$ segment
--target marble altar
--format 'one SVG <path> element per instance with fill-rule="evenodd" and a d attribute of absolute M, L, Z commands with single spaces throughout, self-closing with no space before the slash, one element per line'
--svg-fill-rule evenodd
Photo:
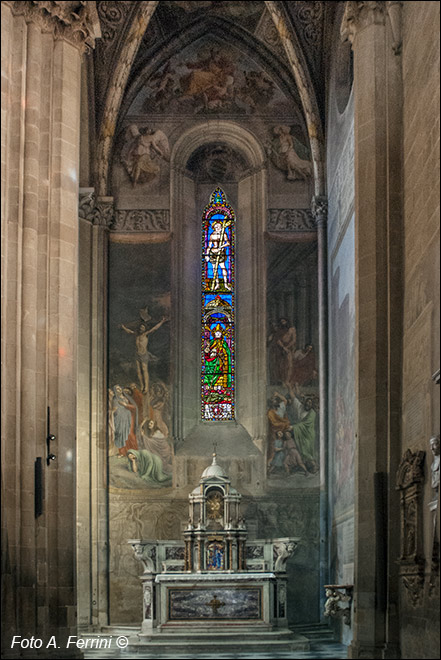
<path fill-rule="evenodd" d="M 183 541 L 159 541 L 132 539 L 127 542 L 133 547 L 136 558 L 142 563 L 143 619 L 136 643 L 141 644 L 168 637 L 175 639 L 190 635 L 193 641 L 199 637 L 200 643 L 208 632 L 220 635 L 224 634 L 240 636 L 240 642 L 277 639 L 278 643 L 289 642 L 289 648 L 308 649 L 308 640 L 293 635 L 288 626 L 286 562 L 294 553 L 300 539 L 295 537 L 272 539 L 248 540 L 245 520 L 240 513 L 241 496 L 213 454 L 212 464 L 203 471 L 198 486 L 189 494 L 189 516 Z"/>

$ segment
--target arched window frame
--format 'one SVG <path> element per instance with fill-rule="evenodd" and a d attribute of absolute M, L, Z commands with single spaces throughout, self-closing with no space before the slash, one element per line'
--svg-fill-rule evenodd
<path fill-rule="evenodd" d="M 218 187 L 212 193 L 209 204 L 205 207 L 202 218 L 201 273 L 201 420 L 206 421 L 230 421 L 235 419 L 235 214 L 222 189 Z"/>

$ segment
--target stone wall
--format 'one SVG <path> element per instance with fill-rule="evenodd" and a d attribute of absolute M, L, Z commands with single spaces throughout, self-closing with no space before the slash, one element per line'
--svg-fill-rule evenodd
<path fill-rule="evenodd" d="M 439 253 L 440 247 L 439 214 L 439 38 L 437 26 L 439 22 L 439 4 L 435 2 L 405 2 L 403 16 L 403 118 L 404 200 L 404 291 L 403 378 L 402 401 L 403 410 L 402 453 L 408 449 L 426 451 L 426 478 L 423 488 L 423 543 L 425 563 L 425 578 L 416 604 L 412 603 L 411 593 L 400 584 L 401 630 L 400 638 L 402 657 L 436 657 L 439 641 L 434 633 L 439 619 L 439 584 L 430 594 L 428 585 L 432 550 L 432 515 L 427 505 L 433 496 L 430 481 L 430 466 L 432 458 L 429 446 L 430 437 L 439 433 L 439 390 L 430 377 L 439 367 Z"/>

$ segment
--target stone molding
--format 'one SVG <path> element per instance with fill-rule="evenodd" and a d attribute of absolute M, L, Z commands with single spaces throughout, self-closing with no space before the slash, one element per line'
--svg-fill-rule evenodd
<path fill-rule="evenodd" d="M 169 209 L 136 209 L 134 210 L 116 210 L 114 216 L 110 229 L 113 231 L 128 233 L 147 232 L 168 232 L 170 229 L 170 213 Z"/>
<path fill-rule="evenodd" d="M 79 202 L 79 218 L 87 221 L 96 226 L 100 226 L 109 230 L 114 222 L 115 212 L 112 197 L 97 198 L 93 189 L 80 189 Z"/>
<path fill-rule="evenodd" d="M 363 29 L 372 25 L 384 25 L 386 14 L 386 2 L 368 1 L 357 2 L 355 1 L 349 1 L 346 4 L 341 26 L 340 33 L 342 41 L 349 41 L 353 44 L 355 36 Z"/>
<path fill-rule="evenodd" d="M 317 227 L 313 214 L 310 209 L 268 209 L 267 230 L 273 232 L 297 232 L 301 233 L 306 232 L 315 232 Z"/>
<path fill-rule="evenodd" d="M 423 593 L 424 583 L 424 570 L 425 562 L 423 554 L 423 542 L 421 504 L 421 486 L 424 480 L 424 469 L 425 451 L 419 451 L 413 452 L 408 448 L 402 458 L 396 474 L 396 489 L 400 491 L 400 535 L 401 553 L 398 561 L 399 567 L 399 575 L 413 606 L 417 606 Z"/>
<path fill-rule="evenodd" d="M 34 23 L 40 26 L 44 32 L 53 32 L 55 39 L 65 40 L 82 51 L 86 51 L 95 47 L 95 39 L 100 37 L 99 21 L 95 2 L 85 1 L 20 1 L 7 2 L 15 16 L 23 16 L 27 23 Z"/>

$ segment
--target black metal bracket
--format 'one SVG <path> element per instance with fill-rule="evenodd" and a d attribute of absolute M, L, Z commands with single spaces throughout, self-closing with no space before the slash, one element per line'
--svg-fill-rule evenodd
<path fill-rule="evenodd" d="M 50 433 L 50 409 L 48 406 L 47 411 L 47 436 L 46 440 L 47 450 L 47 455 L 46 462 L 48 467 L 52 461 L 56 460 L 56 455 L 51 452 L 51 448 L 50 443 L 56 440 L 56 436 Z"/>

